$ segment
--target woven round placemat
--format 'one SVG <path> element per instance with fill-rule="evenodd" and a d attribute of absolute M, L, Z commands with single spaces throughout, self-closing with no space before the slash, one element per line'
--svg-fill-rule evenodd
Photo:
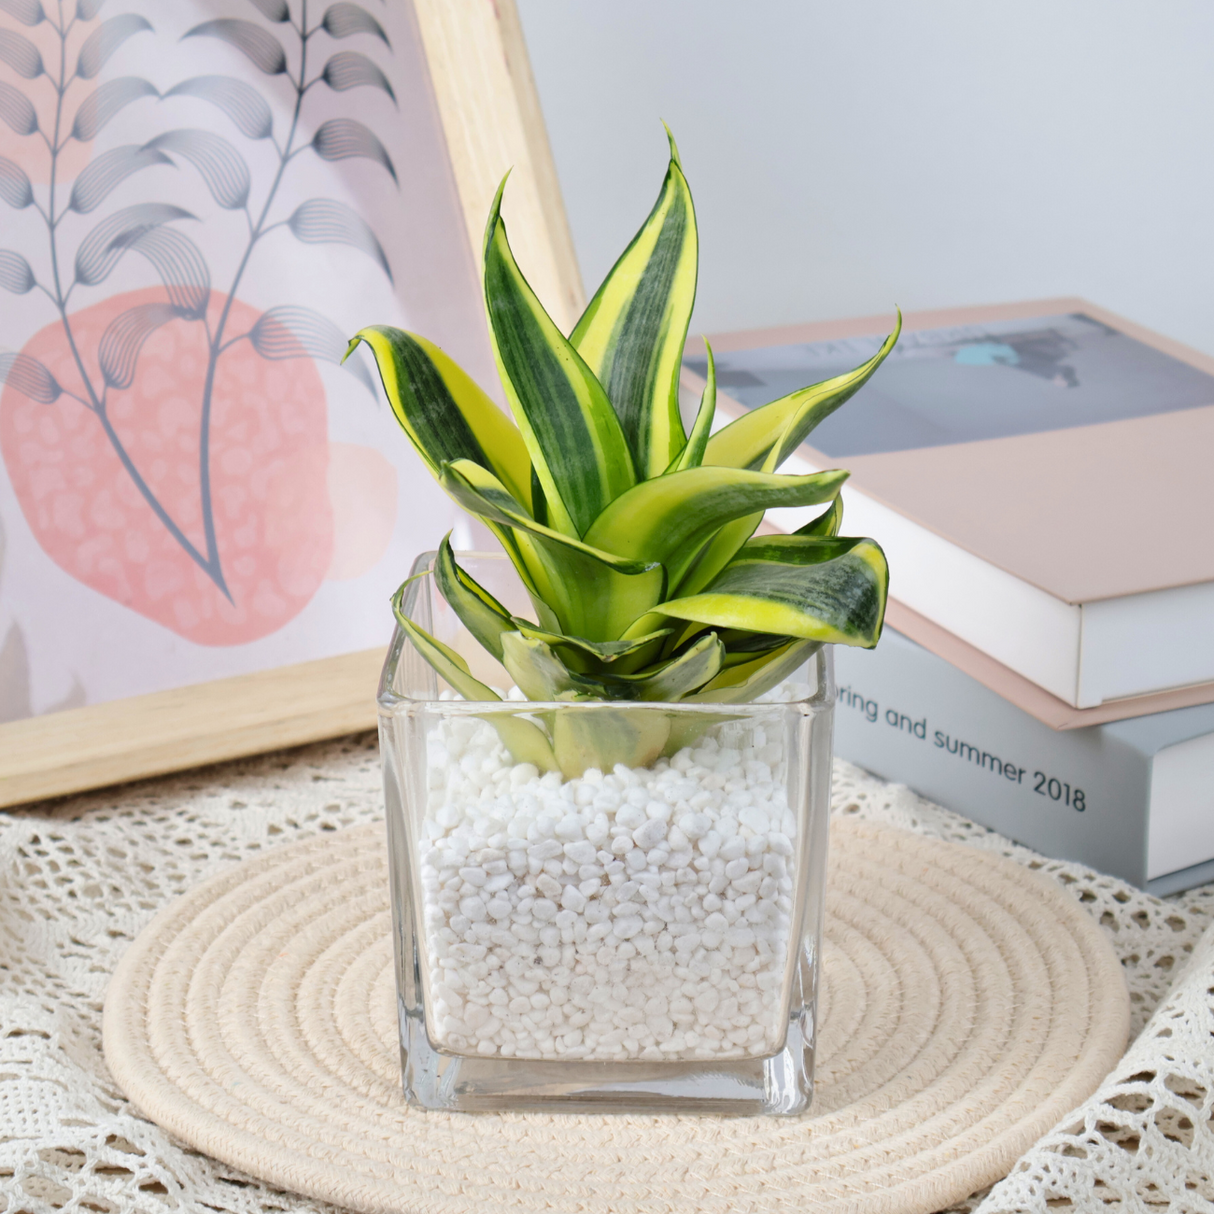
<path fill-rule="evenodd" d="M 1022 867 L 970 848 L 844 819 L 833 824 L 816 1091 L 813 1112 L 797 1119 L 604 1114 L 444 1114 L 408 1109 L 400 1089 L 383 827 L 360 827 L 273 850 L 202 884 L 158 915 L 127 951 L 107 990 L 104 1050 L 113 1075 L 137 1107 L 187 1144 L 278 1186 L 359 1211 L 675 1212 L 826 1211 L 832 1214 L 929 1214 L 996 1180 L 1045 1131 L 1094 1090 L 1126 1045 L 1129 1002 L 1118 962 L 1096 923 L 1058 887 Z"/>

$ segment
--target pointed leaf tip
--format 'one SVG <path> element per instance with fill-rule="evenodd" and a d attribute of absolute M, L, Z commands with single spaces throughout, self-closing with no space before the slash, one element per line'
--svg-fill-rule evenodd
<path fill-rule="evenodd" d="M 639 479 L 659 477 L 686 446 L 686 434 L 679 411 L 678 378 L 695 297 L 698 263 L 698 242 L 693 202 L 671 138 L 672 156 L 657 199 L 647 218 L 594 295 L 570 335 L 570 341 L 603 388 L 622 426 Z"/>
<path fill-rule="evenodd" d="M 671 159 L 682 171 L 682 165 L 676 142 L 672 132 L 668 124 L 663 120 L 662 124 L 668 137 Z"/>
<path fill-rule="evenodd" d="M 706 384 L 692 430 L 681 453 L 667 471 L 679 471 L 702 466 L 715 412 L 716 388 L 715 359 L 708 338 L 703 338 L 707 356 Z"/>
<path fill-rule="evenodd" d="M 513 166 L 506 171 L 499 184 L 490 208 L 484 238 L 484 248 L 487 252 L 500 217 L 500 210 L 506 185 L 512 170 Z"/>

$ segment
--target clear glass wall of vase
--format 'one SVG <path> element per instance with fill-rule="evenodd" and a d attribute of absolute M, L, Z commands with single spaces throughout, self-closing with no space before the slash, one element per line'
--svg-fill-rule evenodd
<path fill-rule="evenodd" d="M 403 1084 L 409 1102 L 430 1109 L 477 1111 L 512 1109 L 797 1114 L 812 1100 L 816 998 L 826 860 L 834 687 L 829 647 L 822 648 L 781 685 L 752 703 L 535 702 L 522 699 L 504 669 L 471 637 L 426 576 L 411 582 L 404 605 L 406 616 L 462 655 L 477 678 L 502 693 L 502 702 L 466 702 L 449 690 L 398 627 L 379 692 Z M 464 553 L 459 563 L 516 615 L 529 616 L 531 605 L 506 558 Z M 424 555 L 413 572 L 429 569 L 433 554 Z"/>

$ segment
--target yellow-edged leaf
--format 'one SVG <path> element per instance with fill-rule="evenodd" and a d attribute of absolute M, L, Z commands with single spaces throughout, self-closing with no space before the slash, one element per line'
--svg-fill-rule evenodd
<path fill-rule="evenodd" d="M 794 640 L 748 663 L 733 666 L 723 671 L 700 691 L 686 698 L 687 703 L 750 703 L 775 687 L 801 666 L 820 646 L 820 642 L 808 640 Z"/>
<path fill-rule="evenodd" d="M 710 343 L 704 338 L 707 360 L 706 383 L 692 431 L 682 451 L 668 471 L 680 471 L 702 466 L 715 414 L 716 389 L 715 361 Z"/>
<path fill-rule="evenodd" d="M 504 487 L 487 470 L 469 461 L 456 461 L 442 468 L 439 483 L 464 507 L 494 525 L 511 529 L 516 543 L 528 545 L 529 559 L 536 563 L 540 576 L 535 583 L 557 622 L 540 621 L 555 631 L 596 641 L 617 640 L 632 621 L 659 602 L 666 588 L 665 571 L 659 562 L 631 560 L 600 549 L 539 524 L 523 514 Z"/>
<path fill-rule="evenodd" d="M 603 386 L 621 422 L 639 479 L 661 475 L 684 446 L 684 433 L 678 405 L 678 377 L 696 291 L 698 244 L 695 215 L 690 191 L 682 171 L 673 137 L 667 128 L 672 156 L 659 197 L 646 221 L 606 277 L 569 338 Z"/>
<path fill-rule="evenodd" d="M 484 287 L 492 342 L 507 398 L 544 494 L 548 524 L 564 534 L 580 537 L 605 506 L 635 482 L 632 457 L 616 414 L 594 374 L 546 313 L 515 262 L 500 215 L 503 181 L 491 208 L 484 247 Z"/>
<path fill-rule="evenodd" d="M 392 599 L 393 612 L 398 624 L 421 655 L 448 684 L 467 701 L 500 701 L 501 697 L 490 688 L 472 676 L 466 661 L 455 651 L 420 627 L 404 613 L 402 602 L 405 590 L 412 578 L 408 580 L 396 592 Z"/>
<path fill-rule="evenodd" d="M 813 428 L 853 396 L 871 377 L 893 348 L 901 332 L 902 319 L 899 311 L 896 325 L 875 356 L 850 372 L 802 389 L 751 411 L 720 430 L 708 440 L 704 464 L 738 468 L 762 467 L 776 449 L 769 466 L 776 468 L 804 441 Z"/>
<path fill-rule="evenodd" d="M 448 533 L 440 543 L 434 563 L 434 577 L 440 593 L 474 638 L 500 662 L 502 656 L 502 633 L 515 630 L 516 625 L 512 616 L 491 594 L 482 587 L 456 562 Z"/>
<path fill-rule="evenodd" d="M 732 628 L 870 648 L 879 640 L 888 586 L 888 569 L 882 549 L 870 540 L 766 535 L 751 540 L 703 592 L 659 604 L 653 612 L 717 628 Z"/>
<path fill-rule="evenodd" d="M 641 482 L 617 499 L 597 518 L 585 536 L 585 543 L 628 559 L 660 562 L 666 567 L 670 586 L 676 586 L 703 546 L 725 524 L 771 507 L 815 504 L 833 499 L 848 474 L 833 470 L 799 477 L 729 468 L 703 466 Z"/>
<path fill-rule="evenodd" d="M 521 505 L 530 510 L 531 467 L 523 437 L 509 418 L 467 374 L 437 346 L 420 336 L 387 326 L 367 326 L 351 339 L 346 357 L 361 341 L 366 343 L 374 355 L 390 405 L 398 421 L 434 475 L 443 462 L 467 458 L 492 470 Z"/>

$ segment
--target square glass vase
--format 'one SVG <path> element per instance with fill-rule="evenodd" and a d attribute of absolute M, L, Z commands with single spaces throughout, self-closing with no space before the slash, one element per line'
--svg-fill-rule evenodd
<path fill-rule="evenodd" d="M 476 1111 L 515 1109 L 795 1114 L 812 1100 L 816 1003 L 827 845 L 834 687 L 829 646 L 821 648 L 779 686 L 752 703 L 536 702 L 511 698 L 509 675 L 468 634 L 427 576 L 408 586 L 404 614 L 463 656 L 474 675 L 507 698 L 471 703 L 455 696 L 398 627 L 383 671 L 378 700 L 385 791 L 403 1089 L 409 1103 L 430 1109 Z M 460 565 L 517 615 L 531 614 L 526 596 L 505 557 L 461 553 Z M 555 756 L 557 770 L 541 770 L 536 753 Z M 423 555 L 413 572 L 429 570 L 434 554 Z"/>

